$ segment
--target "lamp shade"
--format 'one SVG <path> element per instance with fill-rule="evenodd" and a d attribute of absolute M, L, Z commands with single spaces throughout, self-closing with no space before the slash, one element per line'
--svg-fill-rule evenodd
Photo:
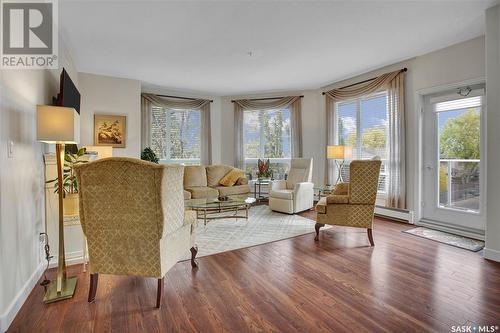
<path fill-rule="evenodd" d="M 37 105 L 37 140 L 46 143 L 71 143 L 75 144 L 79 142 L 80 130 L 80 126 L 79 115 L 74 108 L 44 105 Z"/>
<path fill-rule="evenodd" d="M 348 146 L 337 145 L 333 145 L 331 146 L 327 146 L 327 158 L 330 159 L 348 159 L 352 157 L 352 147 Z"/>

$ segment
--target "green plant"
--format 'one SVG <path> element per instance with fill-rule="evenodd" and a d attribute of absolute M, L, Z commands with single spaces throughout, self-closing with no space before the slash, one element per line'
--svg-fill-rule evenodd
<path fill-rule="evenodd" d="M 159 159 L 155 153 L 150 147 L 147 147 L 142 151 L 141 155 L 141 159 L 144 160 L 152 162 L 157 164 L 159 163 Z"/>
<path fill-rule="evenodd" d="M 270 160 L 268 159 L 266 160 L 262 159 L 258 159 L 258 177 L 261 178 L 267 178 L 271 177 L 272 171 L 271 173 L 270 166 Z"/>
<path fill-rule="evenodd" d="M 82 159 L 86 152 L 86 148 L 80 148 L 76 154 L 71 153 L 67 152 L 64 157 L 63 176 L 63 187 L 64 193 L 71 194 L 78 193 L 78 185 L 76 176 L 74 172 L 74 168 L 76 165 L 88 162 L 89 161 Z M 54 179 L 46 181 L 46 183 L 54 183 L 55 193 L 58 193 L 59 190 L 58 185 L 58 179 L 57 177 Z"/>

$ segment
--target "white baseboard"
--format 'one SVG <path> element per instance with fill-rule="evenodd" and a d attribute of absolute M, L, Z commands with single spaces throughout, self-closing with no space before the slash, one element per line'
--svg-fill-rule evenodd
<path fill-rule="evenodd" d="M 84 263 L 83 262 L 83 251 L 76 251 L 72 252 L 68 252 L 65 254 L 66 258 L 66 264 L 67 266 Z M 58 266 L 58 257 L 56 254 L 51 260 L 51 262 L 49 266 L 49 268 L 54 268 Z"/>
<path fill-rule="evenodd" d="M 26 282 L 7 308 L 7 309 L 4 313 L 0 315 L 0 332 L 6 332 L 12 322 L 20 309 L 27 299 L 31 292 L 33 290 L 42 274 L 44 273 L 45 265 L 42 261 L 37 268 Z"/>
<path fill-rule="evenodd" d="M 462 227 L 458 227 L 453 225 L 449 225 L 442 222 L 435 221 L 422 219 L 414 224 L 432 229 L 433 229 L 470 238 L 480 240 L 484 240 L 484 231 L 482 231 L 475 229 Z"/>
<path fill-rule="evenodd" d="M 413 224 L 413 216 L 412 211 L 397 209 L 393 209 L 379 206 L 375 206 L 375 214 L 381 216 L 408 222 L 408 223 Z"/>
<path fill-rule="evenodd" d="M 500 251 L 486 248 L 484 248 L 484 258 L 495 261 L 500 262 Z"/>

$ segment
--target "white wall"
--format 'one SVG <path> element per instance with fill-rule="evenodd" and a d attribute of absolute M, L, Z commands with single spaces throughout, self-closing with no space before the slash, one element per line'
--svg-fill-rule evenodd
<path fill-rule="evenodd" d="M 77 74 L 62 41 L 60 41 L 59 60 L 60 70 L 0 70 L 0 265 L 1 269 L 0 280 L 0 332 L 6 330 L 11 321 L 35 285 L 43 269 L 43 257 L 40 250 L 39 233 L 44 231 L 44 179 L 43 152 L 49 147 L 36 141 L 36 104 L 51 104 L 51 98 L 59 91 L 59 76 L 63 65 L 78 86 Z M 14 154 L 12 158 L 7 157 L 7 140 L 14 141 Z"/>
<path fill-rule="evenodd" d="M 81 127 L 81 145 L 94 145 L 94 114 L 119 115 L 126 115 L 126 148 L 113 148 L 113 156 L 140 157 L 141 124 L 140 109 L 140 98 L 141 86 L 140 81 L 85 73 L 79 73 L 79 90 L 82 97 L 81 102 L 81 117 L 80 121 Z"/>
<path fill-rule="evenodd" d="M 486 11 L 486 52 L 487 104 L 487 171 L 488 175 L 487 190 L 487 213 L 486 240 L 484 256 L 489 259 L 500 261 L 500 207 L 499 203 L 500 199 L 500 156 L 499 152 L 500 134 L 500 5 L 491 8 Z"/>
<path fill-rule="evenodd" d="M 303 147 L 304 157 L 314 157 L 314 170 L 313 181 L 318 184 L 323 184 L 325 175 L 325 162 L 326 129 L 325 98 L 320 92 L 347 85 L 377 76 L 383 73 L 407 67 L 405 103 L 407 122 L 407 143 L 408 203 L 409 209 L 413 209 L 416 204 L 417 199 L 415 195 L 417 187 L 414 176 L 418 171 L 416 167 L 418 148 L 417 134 L 418 128 L 418 114 L 415 101 L 416 92 L 423 89 L 454 83 L 485 76 L 485 68 L 484 37 L 479 37 L 474 39 L 388 66 L 342 81 L 315 90 L 288 92 L 283 92 L 272 94 L 223 97 L 221 102 L 222 114 L 222 162 L 230 164 L 234 163 L 234 123 L 232 99 L 296 95 L 305 95 L 302 101 L 303 119 Z"/>

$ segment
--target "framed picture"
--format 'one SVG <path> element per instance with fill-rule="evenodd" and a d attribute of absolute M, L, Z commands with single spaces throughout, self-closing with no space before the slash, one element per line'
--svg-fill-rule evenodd
<path fill-rule="evenodd" d="M 94 145 L 97 146 L 103 145 L 104 146 L 111 146 L 117 148 L 126 148 L 126 116 L 114 115 L 102 115 L 94 114 Z"/>

